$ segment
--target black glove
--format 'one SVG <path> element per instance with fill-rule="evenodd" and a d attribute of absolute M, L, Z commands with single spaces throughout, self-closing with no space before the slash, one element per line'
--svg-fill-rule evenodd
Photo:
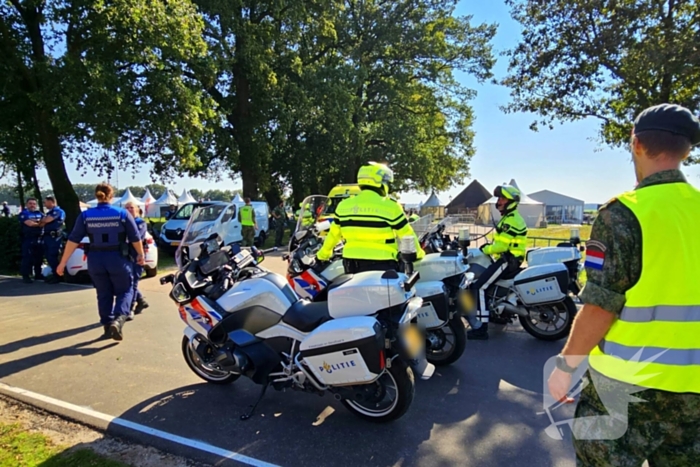
<path fill-rule="evenodd" d="M 491 244 L 488 243 L 486 243 L 484 244 L 479 247 L 480 251 L 482 251 L 483 253 L 484 248 L 488 246 L 489 245 Z"/>

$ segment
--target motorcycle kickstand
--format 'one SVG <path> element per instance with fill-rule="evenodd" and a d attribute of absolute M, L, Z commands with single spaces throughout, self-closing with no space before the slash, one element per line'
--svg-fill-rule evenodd
<path fill-rule="evenodd" d="M 270 383 L 266 383 L 263 387 L 261 392 L 257 400 L 250 410 L 246 413 L 240 416 L 240 419 L 244 421 L 250 419 L 254 412 L 257 407 L 263 398 Z"/>

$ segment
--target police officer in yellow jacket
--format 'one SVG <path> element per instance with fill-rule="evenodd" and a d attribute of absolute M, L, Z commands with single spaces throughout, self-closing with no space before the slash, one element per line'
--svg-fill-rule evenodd
<path fill-rule="evenodd" d="M 477 320 L 472 313 L 466 316 L 472 328 L 467 333 L 468 339 L 488 339 L 488 328 L 489 312 L 485 298 L 485 292 L 501 275 L 516 272 L 522 263 L 526 254 L 527 232 L 527 227 L 523 218 L 517 210 L 521 197 L 520 191 L 515 187 L 508 185 L 496 186 L 493 195 L 498 198 L 496 206 L 502 216 L 497 226 L 493 243 L 484 245 L 480 248 L 482 252 L 493 257 L 496 261 L 480 275 L 476 282 L 472 284 L 472 290 L 476 297 L 477 308 L 476 312 Z"/>
<path fill-rule="evenodd" d="M 399 239 L 405 236 L 414 236 L 419 260 L 425 255 L 413 230 L 410 226 L 403 210 L 397 202 L 388 197 L 389 185 L 393 180 L 393 173 L 386 165 L 370 162 L 359 169 L 357 182 L 362 190 L 358 195 L 344 199 L 338 205 L 334 213 L 332 225 L 321 249 L 317 255 L 318 260 L 325 261 L 330 260 L 334 248 L 342 238 L 346 242 L 343 249 L 344 266 L 346 273 L 357 273 L 366 271 L 398 269 L 398 251 Z"/>
<path fill-rule="evenodd" d="M 586 244 L 586 271 L 589 279 L 581 295 L 584 306 L 577 314 L 568 341 L 556 361 L 556 367 L 549 379 L 549 390 L 555 400 L 575 401 L 567 395 L 575 369 L 588 357 L 587 385 L 582 389 L 572 425 L 577 464 L 589 466 L 623 466 L 642 465 L 646 459 L 651 466 L 700 466 L 700 340 L 697 335 L 700 328 L 700 243 L 697 236 L 700 231 L 700 190 L 689 184 L 679 168 L 688 157 L 692 146 L 700 144 L 700 121 L 687 109 L 676 105 L 662 104 L 643 110 L 635 120 L 630 145 L 638 183 L 635 189 L 617 197 L 602 207 L 592 227 L 591 238 Z"/>

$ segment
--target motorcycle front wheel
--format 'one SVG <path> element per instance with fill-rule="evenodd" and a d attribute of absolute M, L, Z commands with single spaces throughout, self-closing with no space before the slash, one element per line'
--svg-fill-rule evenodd
<path fill-rule="evenodd" d="M 399 418 L 406 413 L 412 402 L 415 390 L 415 384 L 413 372 L 406 362 L 399 358 L 394 358 L 391 363 L 391 368 L 387 368 L 383 375 L 374 382 L 370 384 L 354 386 L 352 390 L 356 396 L 352 398 L 344 398 L 342 402 L 348 410 L 363 419 L 378 423 L 390 422 Z"/>
<path fill-rule="evenodd" d="M 462 319 L 458 313 L 446 325 L 439 329 L 427 330 L 426 349 L 426 357 L 428 362 L 436 366 L 444 366 L 452 364 L 460 358 L 464 352 L 466 344 L 466 328 Z"/>
<path fill-rule="evenodd" d="M 571 329 L 577 308 L 572 298 L 568 295 L 563 301 L 558 303 L 538 306 L 527 307 L 529 314 L 527 317 L 519 316 L 520 322 L 524 329 L 535 338 L 546 341 L 555 341 L 567 337 Z"/>
<path fill-rule="evenodd" d="M 238 379 L 241 375 L 233 373 L 219 371 L 205 365 L 190 344 L 187 336 L 183 336 L 182 343 L 182 351 L 185 361 L 190 369 L 198 376 L 202 379 L 213 384 L 223 385 L 232 383 Z"/>

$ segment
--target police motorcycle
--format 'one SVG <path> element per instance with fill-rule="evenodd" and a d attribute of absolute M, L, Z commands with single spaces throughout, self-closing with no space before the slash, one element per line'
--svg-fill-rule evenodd
<path fill-rule="evenodd" d="M 472 279 L 467 273 L 468 266 L 460 251 L 452 250 L 427 255 L 422 259 L 408 266 L 421 275 L 415 286 L 416 293 L 424 302 L 418 313 L 418 323 L 425 331 L 426 358 L 432 365 L 442 366 L 451 364 L 458 360 L 464 352 L 466 344 L 466 329 L 458 307 L 457 294 L 468 287 Z M 290 240 L 290 253 L 284 257 L 288 262 L 287 280 L 298 295 L 316 302 L 322 302 L 328 299 L 328 290 L 352 279 L 353 275 L 345 275 L 342 257 L 342 244 L 336 247 L 330 262 L 316 262 L 316 254 L 321 247 L 332 221 L 332 216 L 325 215 L 328 197 L 320 195 L 306 197 L 303 203 L 304 209 L 311 211 L 311 216 L 301 216 L 294 236 Z M 444 231 L 447 221 L 431 230 L 434 234 Z M 303 226 L 300 219 L 312 218 L 314 222 L 305 221 Z"/>
<path fill-rule="evenodd" d="M 579 249 L 572 245 L 530 250 L 526 255 L 527 268 L 520 268 L 509 274 L 502 274 L 485 292 L 485 300 L 489 313 L 489 321 L 500 324 L 514 323 L 516 316 L 525 331 L 537 339 L 548 341 L 556 341 L 568 336 L 577 310 L 576 304 L 569 293 L 572 289 L 572 283 L 577 283 L 580 256 Z M 476 280 L 494 261 L 490 256 L 485 254 L 478 248 L 469 248 L 470 243 L 469 234 L 460 231 L 460 241 L 470 269 Z M 470 295 L 465 294 L 460 296 L 466 309 L 475 307 Z"/>
<path fill-rule="evenodd" d="M 410 408 L 414 393 L 414 374 L 423 379 L 430 379 L 435 369 L 425 359 L 423 340 L 415 324 L 422 301 L 412 289 L 419 275 L 376 272 L 364 273 L 328 292 L 328 301 L 316 303 L 298 297 L 283 277 L 260 267 L 265 251 L 242 249 L 236 245 L 223 245 L 216 233 L 197 229 L 196 210 L 190 220 L 177 254 L 178 272 L 160 279 L 162 284 L 172 283 L 170 298 L 177 304 L 180 316 L 186 325 L 181 347 L 185 361 L 192 371 L 204 380 L 213 384 L 229 384 L 244 375 L 262 387 L 262 392 L 248 413 L 241 416 L 242 420 L 249 419 L 270 385 L 277 390 L 290 389 L 319 394 L 330 393 L 355 415 L 372 422 L 387 422 L 400 418 Z"/>

